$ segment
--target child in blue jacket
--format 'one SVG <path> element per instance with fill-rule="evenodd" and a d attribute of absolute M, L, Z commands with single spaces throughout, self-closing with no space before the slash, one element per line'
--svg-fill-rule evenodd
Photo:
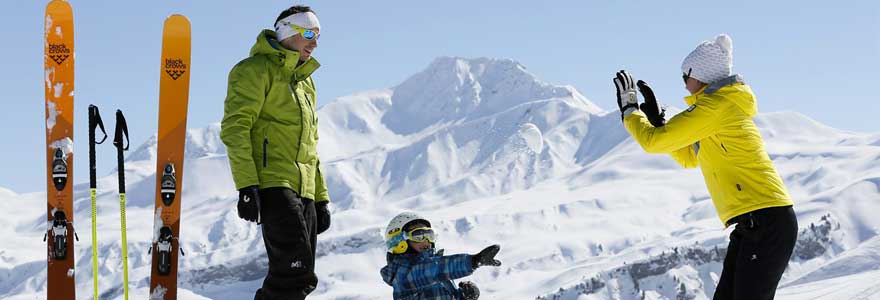
<path fill-rule="evenodd" d="M 502 263 L 494 258 L 500 249 L 500 245 L 492 245 L 474 255 L 460 254 L 444 256 L 443 250 L 435 251 L 434 244 L 436 235 L 430 227 L 430 222 L 414 213 L 404 212 L 393 218 L 386 229 L 387 265 L 381 269 L 382 279 L 394 289 L 393 300 L 476 300 L 479 296 L 479 290 L 473 282 L 461 282 L 457 289 L 452 280 L 468 276 L 477 268 L 486 265 L 499 267 Z"/>

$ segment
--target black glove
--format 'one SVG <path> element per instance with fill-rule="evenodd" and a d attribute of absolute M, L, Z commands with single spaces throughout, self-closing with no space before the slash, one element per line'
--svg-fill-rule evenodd
<path fill-rule="evenodd" d="M 637 83 L 638 88 L 643 97 L 644 101 L 640 106 L 641 111 L 643 111 L 650 123 L 655 127 L 660 127 L 664 126 L 666 122 L 665 117 L 665 108 L 661 108 L 651 88 L 647 85 L 648 84 L 640 79 Z"/>
<path fill-rule="evenodd" d="M 237 205 L 238 215 L 242 219 L 253 222 L 261 223 L 260 216 L 260 206 L 259 187 L 255 185 L 239 189 L 239 200 Z"/>
<path fill-rule="evenodd" d="M 494 259 L 500 249 L 500 245 L 496 244 L 488 247 L 479 252 L 479 253 L 472 256 L 472 263 L 475 269 L 481 266 L 501 266 L 501 261 Z"/>
<path fill-rule="evenodd" d="M 476 300 L 480 297 L 480 292 L 476 284 L 470 281 L 464 281 L 459 283 L 460 292 L 461 292 L 464 300 Z"/>
<path fill-rule="evenodd" d="M 623 70 L 616 73 L 616 76 L 613 80 L 616 88 L 617 94 L 616 93 L 618 106 L 621 112 L 622 119 L 626 116 L 639 109 L 638 102 L 635 90 L 635 83 L 633 80 L 632 76 L 625 71 Z"/>
<path fill-rule="evenodd" d="M 327 207 L 329 201 L 322 201 L 315 204 L 317 220 L 317 234 L 320 234 L 326 231 L 330 226 L 331 222 L 331 218 L 330 213 Z"/>

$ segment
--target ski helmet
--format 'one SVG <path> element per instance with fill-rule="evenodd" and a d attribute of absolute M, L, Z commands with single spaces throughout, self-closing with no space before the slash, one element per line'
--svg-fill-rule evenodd
<path fill-rule="evenodd" d="M 417 221 L 425 222 L 429 227 L 431 226 L 430 222 L 425 218 L 417 214 L 410 212 L 403 212 L 394 217 L 389 223 L 385 232 L 385 239 L 387 252 L 394 254 L 401 254 L 407 251 L 408 245 L 406 241 L 406 236 L 404 233 L 404 227 L 410 223 Z"/>

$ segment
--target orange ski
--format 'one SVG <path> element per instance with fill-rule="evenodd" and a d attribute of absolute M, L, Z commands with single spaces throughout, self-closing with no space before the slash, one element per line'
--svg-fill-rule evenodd
<path fill-rule="evenodd" d="M 46 234 L 47 242 L 47 299 L 75 299 L 75 279 L 74 224 L 72 191 L 73 187 L 72 177 L 73 161 L 73 131 L 74 109 L 73 105 L 74 83 L 74 36 L 72 7 L 64 0 L 53 0 L 47 5 L 45 14 L 44 51 L 44 76 L 46 111 L 46 156 L 47 168 L 47 213 L 48 229 Z"/>
<path fill-rule="evenodd" d="M 165 20 L 163 32 L 160 83 L 159 115 L 155 201 L 154 234 L 152 244 L 152 261 L 150 291 L 150 300 L 174 300 L 177 295 L 177 282 L 180 216 L 186 125 L 188 97 L 190 76 L 191 34 L 190 24 L 187 18 L 181 15 L 172 15 Z"/>

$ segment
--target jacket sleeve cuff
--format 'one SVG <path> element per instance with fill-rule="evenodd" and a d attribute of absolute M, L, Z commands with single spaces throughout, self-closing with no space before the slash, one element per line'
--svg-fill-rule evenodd
<path fill-rule="evenodd" d="M 327 191 L 323 191 L 325 192 L 316 193 L 315 196 L 315 202 L 321 202 L 325 201 L 329 202 L 331 200 Z"/>
<path fill-rule="evenodd" d="M 640 110 L 635 112 L 628 115 L 624 116 L 623 121 L 624 128 L 628 131 L 633 138 L 636 138 L 637 132 L 640 130 L 636 130 L 641 126 L 642 121 L 646 118 Z"/>
<path fill-rule="evenodd" d="M 252 186 L 258 186 L 260 185 L 259 180 L 255 178 L 252 179 L 248 178 L 250 179 L 245 179 L 235 180 L 235 186 L 237 190 L 245 187 Z"/>

